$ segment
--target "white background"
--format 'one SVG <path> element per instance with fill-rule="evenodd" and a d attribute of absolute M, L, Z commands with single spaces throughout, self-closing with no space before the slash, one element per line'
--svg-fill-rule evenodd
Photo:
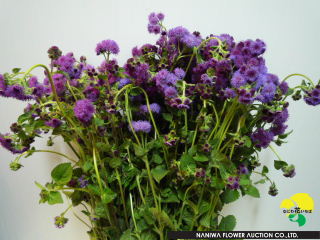
<path fill-rule="evenodd" d="M 163 1 L 137 0 L 133 1 L 89 0 L 0 0 L 0 72 L 10 71 L 14 67 L 28 68 L 36 63 L 48 63 L 46 52 L 51 45 L 58 45 L 65 53 L 73 50 L 76 56 L 86 55 L 90 63 L 99 64 L 102 59 L 96 56 L 94 50 L 97 42 L 110 38 L 118 41 L 121 51 L 118 58 L 121 64 L 130 56 L 132 46 L 155 41 L 156 37 L 147 33 L 146 27 L 148 14 L 153 11 L 161 11 L 166 14 L 165 23 L 168 28 L 183 25 L 191 31 L 196 30 L 201 32 L 203 36 L 210 34 L 230 33 L 238 41 L 248 39 L 262 38 L 267 44 L 267 52 L 265 56 L 270 72 L 278 74 L 281 79 L 291 73 L 305 73 L 316 81 L 320 76 L 320 29 L 319 0 L 275 0 L 261 1 L 257 0 L 191 1 L 187 0 Z M 281 173 L 271 170 L 271 177 L 278 183 L 279 195 L 273 198 L 267 194 L 268 186 L 260 187 L 262 199 L 246 197 L 226 208 L 224 213 L 234 213 L 238 220 L 237 230 L 320 230 L 319 200 L 320 196 L 319 180 L 320 156 L 320 107 L 308 107 L 303 102 L 290 104 L 289 129 L 294 129 L 294 133 L 289 138 L 289 143 L 281 148 L 279 152 L 285 160 L 296 165 L 298 175 L 292 179 L 283 178 Z M 56 206 L 38 205 L 39 191 L 34 184 L 35 179 L 43 184 L 49 180 L 50 171 L 61 159 L 45 154 L 39 154 L 23 161 L 24 168 L 17 172 L 10 171 L 8 165 L 13 156 L 0 148 L 0 240 L 7 240 L 83 240 L 87 239 L 85 227 L 69 214 L 70 220 L 65 229 L 60 230 L 53 227 L 53 217 L 61 213 L 66 206 Z M 309 193 L 314 199 L 316 206 L 315 213 L 308 217 L 306 225 L 300 229 L 281 214 L 279 207 L 281 200 L 299 192 Z M 25 104 L 9 99 L 0 99 L 0 132 L 4 133 L 8 131 L 10 125 L 23 110 Z M 275 158 L 268 149 L 262 155 L 264 161 L 272 170 L 272 163 Z M 57 150 L 65 151 L 62 143 L 56 146 Z M 36 146 L 44 146 L 46 141 L 39 141 Z M 293 79 L 291 83 L 298 83 L 300 79 Z"/>

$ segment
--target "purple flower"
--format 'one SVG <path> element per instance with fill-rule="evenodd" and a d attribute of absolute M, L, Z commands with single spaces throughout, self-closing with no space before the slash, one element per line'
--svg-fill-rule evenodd
<path fill-rule="evenodd" d="M 149 22 L 148 27 L 148 31 L 151 33 L 159 34 L 161 31 L 161 27 L 160 22 L 163 21 L 164 17 L 164 14 L 160 13 L 157 14 L 153 12 L 148 16 Z"/>
<path fill-rule="evenodd" d="M 0 74 L 0 95 L 4 95 L 4 93 L 7 87 L 5 80 L 2 74 Z"/>
<path fill-rule="evenodd" d="M 143 132 L 148 133 L 150 132 L 152 127 L 149 121 L 144 121 L 140 120 L 138 121 L 132 121 L 131 123 L 133 128 L 135 132 Z"/>
<path fill-rule="evenodd" d="M 174 73 L 179 79 L 183 79 L 184 78 L 186 74 L 184 70 L 180 68 L 176 68 L 174 71 Z"/>
<path fill-rule="evenodd" d="M 179 26 L 172 29 L 170 29 L 168 33 L 169 41 L 172 44 L 178 44 L 176 43 L 181 42 L 184 37 L 190 34 L 188 30 L 185 28 L 181 26 Z"/>
<path fill-rule="evenodd" d="M 231 80 L 231 83 L 232 87 L 238 88 L 245 85 L 246 84 L 246 80 L 244 76 L 238 71 L 236 72 L 235 72 Z"/>
<path fill-rule="evenodd" d="M 12 139 L 8 135 L 4 135 L 0 134 L 0 144 L 1 146 L 14 154 L 20 154 L 28 150 L 30 148 L 28 147 L 17 147 L 14 143 Z"/>
<path fill-rule="evenodd" d="M 66 77 L 62 74 L 58 73 L 56 74 L 54 74 L 52 78 L 58 95 L 61 95 L 66 90 L 66 86 L 65 85 L 67 81 Z"/>
<path fill-rule="evenodd" d="M 130 84 L 131 82 L 131 80 L 127 78 L 123 78 L 119 80 L 118 90 L 119 89 L 120 89 L 124 87 L 126 85 Z"/>
<path fill-rule="evenodd" d="M 274 118 L 273 123 L 276 124 L 280 125 L 281 124 L 285 123 L 288 119 L 289 117 L 288 108 L 285 108 L 281 111 L 279 111 L 274 114 Z"/>
<path fill-rule="evenodd" d="M 10 97 L 25 101 L 26 100 L 31 100 L 32 98 L 32 96 L 29 96 L 24 93 L 24 89 L 23 86 L 16 84 L 7 87 L 5 93 L 3 94 L 7 97 Z"/>
<path fill-rule="evenodd" d="M 114 54 L 118 54 L 119 52 L 119 47 L 117 43 L 113 40 L 107 39 L 109 40 L 103 40 L 102 42 L 98 43 L 96 47 L 96 51 L 97 55 L 100 55 L 102 53 L 106 53 L 110 54 L 110 53 Z"/>
<path fill-rule="evenodd" d="M 271 130 L 272 134 L 276 136 L 276 135 L 280 135 L 285 133 L 285 129 L 286 130 L 288 126 L 284 124 L 276 124 L 278 125 L 273 125 L 275 126 L 271 127 L 270 132 Z"/>
<path fill-rule="evenodd" d="M 279 88 L 281 90 L 282 94 L 286 94 L 288 91 L 289 87 L 287 82 L 285 81 L 284 81 L 280 83 Z"/>
<path fill-rule="evenodd" d="M 32 76 L 32 78 L 31 76 L 28 82 L 28 84 L 30 88 L 37 87 L 39 83 L 38 84 L 38 80 L 36 76 Z"/>
<path fill-rule="evenodd" d="M 254 91 L 253 89 L 249 91 L 248 91 L 244 89 L 240 89 L 238 92 L 239 98 L 239 102 L 245 104 L 250 104 L 254 101 L 253 94 L 254 96 Z"/>
<path fill-rule="evenodd" d="M 245 175 L 249 173 L 249 171 L 247 167 L 243 164 L 240 164 L 238 168 L 239 174 L 241 174 Z"/>
<path fill-rule="evenodd" d="M 87 99 L 91 100 L 93 102 L 97 101 L 100 95 L 100 91 L 97 89 L 91 86 L 88 86 L 84 91 L 84 93 Z"/>
<path fill-rule="evenodd" d="M 95 111 L 94 105 L 93 105 L 91 101 L 87 99 L 82 99 L 84 100 L 78 100 L 75 105 L 74 109 L 74 113 L 78 120 L 85 124 L 89 123 L 91 120 Z"/>
<path fill-rule="evenodd" d="M 269 132 L 261 128 L 258 128 L 255 132 L 251 134 L 251 138 L 253 142 L 254 142 L 256 147 L 263 148 L 264 148 L 268 147 L 270 143 L 273 139 L 274 138 L 274 134 L 271 132 Z"/>
<path fill-rule="evenodd" d="M 155 103 L 151 103 L 153 104 L 150 104 L 150 110 L 155 113 L 159 114 L 161 109 L 159 105 L 160 104 Z M 149 112 L 148 109 L 147 105 L 141 105 L 140 107 L 140 111 L 143 113 L 147 113 Z"/>
<path fill-rule="evenodd" d="M 46 125 L 50 127 L 55 128 L 59 127 L 62 123 L 61 120 L 54 118 L 50 120 L 45 122 Z"/>
<path fill-rule="evenodd" d="M 202 74 L 200 78 L 201 83 L 208 85 L 212 85 L 213 83 L 213 79 L 206 74 Z"/>
<path fill-rule="evenodd" d="M 149 33 L 159 34 L 161 30 L 161 27 L 158 25 L 156 25 L 148 24 L 148 29 Z"/>
<path fill-rule="evenodd" d="M 306 95 L 304 97 L 304 101 L 309 105 L 315 106 L 320 104 L 320 86 L 317 86 L 317 87 L 313 89 L 306 93 Z"/>
<path fill-rule="evenodd" d="M 261 92 L 261 95 L 258 96 L 257 99 L 264 103 L 266 103 L 272 101 L 275 95 L 276 91 L 276 86 L 272 83 L 268 84 L 266 84 L 263 88 Z"/>
<path fill-rule="evenodd" d="M 165 97 L 169 98 L 173 98 L 177 96 L 177 92 L 176 88 L 169 86 L 170 87 L 165 87 L 164 89 L 164 93 Z"/>
<path fill-rule="evenodd" d="M 236 92 L 234 90 L 230 88 L 226 88 L 224 91 L 224 97 L 227 98 L 234 98 L 236 96 Z"/>
<path fill-rule="evenodd" d="M 182 42 L 186 44 L 187 46 L 192 48 L 200 45 L 202 41 L 201 37 L 193 35 L 194 34 L 189 34 L 185 35 L 182 39 Z"/>
<path fill-rule="evenodd" d="M 86 179 L 84 178 L 87 176 L 83 175 L 79 178 L 78 177 L 78 182 L 80 186 L 80 188 L 85 188 L 89 183 L 90 182 Z"/>
<path fill-rule="evenodd" d="M 235 190 L 240 188 L 239 179 L 239 177 L 230 177 L 229 176 L 228 181 L 227 187 L 230 189 Z"/>

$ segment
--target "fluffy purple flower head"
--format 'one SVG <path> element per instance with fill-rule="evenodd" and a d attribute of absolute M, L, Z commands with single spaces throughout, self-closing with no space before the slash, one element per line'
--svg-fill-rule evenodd
<path fill-rule="evenodd" d="M 238 71 L 236 71 L 233 76 L 231 80 L 231 83 L 232 87 L 237 88 L 241 87 L 242 86 L 246 85 L 247 82 L 244 76 Z"/>
<path fill-rule="evenodd" d="M 169 42 L 173 44 L 177 44 L 178 42 L 182 41 L 182 40 L 185 36 L 190 35 L 190 32 L 185 28 L 181 26 L 179 26 L 169 30 L 168 34 L 169 40 Z"/>
<path fill-rule="evenodd" d="M 30 148 L 28 147 L 23 147 L 17 148 L 14 143 L 12 139 L 7 135 L 9 134 L 4 135 L 0 134 L 0 144 L 1 146 L 9 151 L 14 154 L 20 154 L 28 150 Z"/>
<path fill-rule="evenodd" d="M 255 146 L 260 148 L 264 148 L 268 147 L 270 143 L 273 139 L 274 138 L 274 134 L 271 132 L 265 130 L 261 128 L 258 128 L 255 132 L 251 134 L 251 138 L 252 140 L 255 144 Z"/>
<path fill-rule="evenodd" d="M 164 14 L 160 13 L 157 14 L 153 12 L 148 16 L 149 22 L 148 26 L 148 30 L 150 33 L 159 34 L 161 31 L 161 27 L 160 22 L 163 21 L 164 17 Z"/>
<path fill-rule="evenodd" d="M 149 33 L 159 34 L 161 30 L 161 27 L 158 25 L 156 25 L 148 24 L 147 28 Z"/>
<path fill-rule="evenodd" d="M 53 62 L 55 66 L 56 65 L 57 65 L 59 70 L 69 73 L 70 72 L 72 72 L 74 64 L 76 61 L 74 57 L 72 52 L 70 52 L 65 55 L 61 56 L 56 60 Z"/>
<path fill-rule="evenodd" d="M 50 120 L 45 122 L 45 126 L 46 125 L 50 127 L 55 128 L 59 127 L 62 123 L 61 120 L 54 118 Z"/>
<path fill-rule="evenodd" d="M 249 173 L 249 171 L 247 167 L 248 166 L 243 165 L 245 164 L 240 164 L 238 168 L 239 175 L 240 174 L 241 174 L 245 175 Z"/>
<path fill-rule="evenodd" d="M 253 95 L 254 97 L 254 91 L 253 89 L 249 91 L 248 91 L 244 89 L 240 89 L 238 92 L 239 98 L 239 102 L 245 104 L 251 104 L 254 100 Z"/>
<path fill-rule="evenodd" d="M 286 94 L 288 92 L 289 88 L 288 83 L 285 81 L 284 81 L 280 83 L 279 88 L 281 90 L 282 94 Z"/>
<path fill-rule="evenodd" d="M 91 86 L 88 86 L 84 91 L 84 93 L 87 99 L 91 100 L 93 102 L 97 101 L 100 95 L 100 91 L 98 89 Z"/>
<path fill-rule="evenodd" d="M 140 120 L 138 121 L 132 121 L 131 123 L 133 128 L 135 132 L 143 132 L 148 133 L 150 132 L 152 127 L 149 121 L 144 121 Z"/>
<path fill-rule="evenodd" d="M 288 119 L 289 117 L 288 108 L 285 108 L 281 111 L 277 112 L 274 114 L 274 118 L 273 123 L 279 125 L 285 123 Z"/>
<path fill-rule="evenodd" d="M 201 37 L 200 36 L 196 36 L 193 34 L 187 34 L 180 40 L 187 45 L 187 46 L 192 48 L 200 45 L 202 41 Z"/>
<path fill-rule="evenodd" d="M 228 181 L 227 187 L 230 189 L 235 190 L 240 188 L 239 179 L 239 177 L 230 177 L 229 176 Z"/>
<path fill-rule="evenodd" d="M 1 73 L 0 76 L 0 91 L 5 91 L 6 87 L 6 85 L 4 77 Z"/>
<path fill-rule="evenodd" d="M 36 76 L 32 76 L 32 78 L 31 76 L 28 82 L 28 84 L 30 88 L 37 87 L 39 83 L 38 84 L 38 80 Z"/>
<path fill-rule="evenodd" d="M 82 99 L 84 100 L 78 100 L 75 105 L 74 109 L 74 113 L 78 120 L 85 124 L 88 124 L 91 120 L 95 111 L 94 105 L 93 105 L 91 101 L 87 99 Z"/>
<path fill-rule="evenodd" d="M 272 133 L 272 134 L 276 136 L 276 135 L 280 135 L 285 133 L 285 129 L 286 130 L 288 126 L 284 124 L 276 124 L 278 125 L 274 125 L 270 130 Z"/>
<path fill-rule="evenodd" d="M 27 95 L 24 93 L 24 89 L 23 86 L 16 84 L 15 85 L 11 85 L 7 87 L 5 93 L 4 93 L 6 97 L 10 97 L 15 98 L 19 100 L 25 101 L 27 100 L 31 100 L 32 98 L 32 96 Z"/>
<path fill-rule="evenodd" d="M 176 68 L 174 71 L 174 73 L 179 79 L 183 79 L 184 78 L 186 74 L 184 70 L 180 68 Z"/>
<path fill-rule="evenodd" d="M 177 96 L 177 91 L 175 87 L 168 86 L 164 88 L 164 93 L 165 97 L 169 98 L 173 98 Z"/>
<path fill-rule="evenodd" d="M 261 95 L 257 96 L 257 100 L 259 100 L 264 103 L 265 103 L 269 102 L 273 100 L 276 92 L 276 86 L 272 83 L 268 84 L 266 84 L 263 88 L 261 92 Z"/>
<path fill-rule="evenodd" d="M 110 54 L 110 53 L 114 54 L 118 54 L 119 52 L 119 47 L 117 43 L 113 40 L 107 39 L 109 40 L 103 40 L 102 42 L 98 43 L 96 47 L 96 51 L 97 55 L 99 55 L 103 53 L 106 53 Z"/>
<path fill-rule="evenodd" d="M 305 97 L 304 95 L 304 100 L 308 105 L 315 106 L 320 104 L 320 86 L 317 86 L 317 87 L 306 93 Z"/>
<path fill-rule="evenodd" d="M 224 97 L 227 98 L 234 98 L 236 96 L 236 92 L 234 90 L 230 88 L 226 88 L 224 91 Z"/>
<path fill-rule="evenodd" d="M 130 79 L 126 78 L 123 78 L 119 80 L 118 90 L 119 89 L 120 89 L 124 87 L 124 86 L 129 84 L 132 83 Z"/>
<path fill-rule="evenodd" d="M 65 85 L 67 81 L 67 80 L 65 76 L 65 75 L 58 73 L 56 74 L 54 74 L 52 78 L 58 95 L 60 95 L 66 90 L 66 86 Z"/>
<path fill-rule="evenodd" d="M 152 103 L 151 105 L 150 103 L 150 110 L 154 113 L 155 113 L 159 114 L 161 109 L 160 105 L 156 103 Z M 140 107 L 140 111 L 143 113 L 147 113 L 149 112 L 148 109 L 147 105 L 141 105 Z"/>
<path fill-rule="evenodd" d="M 200 80 L 202 84 L 211 85 L 213 84 L 213 79 L 206 74 L 202 74 L 200 78 Z"/>

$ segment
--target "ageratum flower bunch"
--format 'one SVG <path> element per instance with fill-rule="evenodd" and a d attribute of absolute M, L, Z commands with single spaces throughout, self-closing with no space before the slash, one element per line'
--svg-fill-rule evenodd
<path fill-rule="evenodd" d="M 47 152 L 64 157 L 67 161 L 56 166 L 51 173 L 52 181 L 44 184 L 36 183 L 40 190 L 40 203 L 59 204 L 69 198 L 71 205 L 64 212 L 54 218 L 55 224 L 60 229 L 68 222 L 67 214 L 69 209 L 78 206 L 82 208 L 82 216 L 75 215 L 87 226 L 90 239 L 139 239 L 167 239 L 167 231 L 192 230 L 233 230 L 237 222 L 233 215 L 221 216 L 223 206 L 245 195 L 260 197 L 255 184 L 268 182 L 270 186 L 269 194 L 275 196 L 278 192 L 275 183 L 267 176 L 268 168 L 259 161 L 259 152 L 268 146 L 277 156 L 274 167 L 283 172 L 284 177 L 292 178 L 295 174 L 294 166 L 281 159 L 271 145 L 281 146 L 289 134 L 287 124 L 289 103 L 288 97 L 298 100 L 302 98 L 309 105 L 320 105 L 320 84 L 315 85 L 309 77 L 299 74 L 291 74 L 282 81 L 269 71 L 262 56 L 267 47 L 261 39 L 236 42 L 229 34 L 203 36 L 198 32 L 192 32 L 181 26 L 167 30 L 163 24 L 164 14 L 150 13 L 148 31 L 158 36 L 156 43 L 133 48 L 131 56 L 121 68 L 113 56 L 119 54 L 119 47 L 114 40 L 104 40 L 96 45 L 96 54 L 104 58 L 99 67 L 91 66 L 83 55 L 78 61 L 72 53 L 63 54 L 58 47 L 51 47 L 48 51 L 50 62 L 48 66 L 39 64 L 24 72 L 16 68 L 12 72 L 0 75 L 0 95 L 28 102 L 23 114 L 11 126 L 12 133 L 0 134 L 0 144 L 18 157 L 10 164 L 11 170 L 18 170 L 22 165 L 21 161 L 37 152 Z M 52 146 L 59 135 L 74 154 L 68 154 L 45 149 L 36 149 L 32 144 L 35 138 L 47 135 L 48 146 Z M 289 87 L 287 80 L 293 76 L 300 76 L 303 80 L 300 86 Z M 31 74 L 32 70 L 39 67 L 44 69 L 43 81 Z M 252 175 L 261 175 L 261 180 L 257 182 L 251 181 Z"/>

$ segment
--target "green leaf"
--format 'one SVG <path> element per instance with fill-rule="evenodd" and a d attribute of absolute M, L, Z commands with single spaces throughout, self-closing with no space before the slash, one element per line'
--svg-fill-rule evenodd
<path fill-rule="evenodd" d="M 52 170 L 51 175 L 53 180 L 58 184 L 59 184 L 63 185 L 67 183 L 71 180 L 72 176 L 72 168 L 71 163 L 63 163 L 58 165 Z"/>
<path fill-rule="evenodd" d="M 233 215 L 229 215 L 227 216 L 222 218 L 219 225 L 219 230 L 222 231 L 230 231 L 234 230 L 234 229 L 236 225 L 236 219 Z"/>
<path fill-rule="evenodd" d="M 86 161 L 83 166 L 83 171 L 86 172 L 87 172 L 93 168 L 93 165 L 91 161 Z"/>
<path fill-rule="evenodd" d="M 46 188 L 36 181 L 35 180 L 35 185 L 40 188 L 40 189 L 45 190 Z"/>
<path fill-rule="evenodd" d="M 52 205 L 56 204 L 60 204 L 63 203 L 63 200 L 60 192 L 56 191 L 50 191 L 48 197 L 48 204 Z"/>
<path fill-rule="evenodd" d="M 195 161 L 201 162 L 205 162 L 209 160 L 208 157 L 202 154 L 197 154 L 194 158 Z"/>
<path fill-rule="evenodd" d="M 95 119 L 94 117 L 94 122 L 96 126 L 103 126 L 104 124 L 104 120 L 96 117 Z"/>
<path fill-rule="evenodd" d="M 252 142 L 250 138 L 251 137 L 245 136 L 242 138 L 244 141 L 244 145 L 249 148 L 252 146 Z"/>
<path fill-rule="evenodd" d="M 207 212 L 204 216 L 201 217 L 200 222 L 199 222 L 201 226 L 203 226 L 207 228 L 210 228 L 211 226 L 211 221 L 212 217 L 210 213 L 211 212 Z"/>
<path fill-rule="evenodd" d="M 172 114 L 166 113 L 162 113 L 162 117 L 167 121 L 172 122 L 173 118 Z"/>
<path fill-rule="evenodd" d="M 134 147 L 134 151 L 136 156 L 141 157 L 145 155 L 146 154 L 146 150 L 137 144 L 134 143 L 133 145 Z"/>
<path fill-rule="evenodd" d="M 259 190 L 255 187 L 251 185 L 252 186 L 250 186 L 246 189 L 245 193 L 253 197 L 257 198 L 261 197 L 260 196 Z"/>
<path fill-rule="evenodd" d="M 131 236 L 131 229 L 127 229 L 129 230 L 124 231 L 120 238 L 120 240 L 133 240 L 136 239 Z"/>
<path fill-rule="evenodd" d="M 97 216 L 100 217 L 105 217 L 107 213 L 106 210 L 106 205 L 101 202 L 100 201 L 97 205 L 96 203 L 95 211 L 94 211 Z"/>
<path fill-rule="evenodd" d="M 265 174 L 269 172 L 269 171 L 268 167 L 264 166 L 263 165 L 262 174 Z"/>
<path fill-rule="evenodd" d="M 159 164 L 161 164 L 163 162 L 163 158 L 159 157 L 161 156 L 157 154 L 153 154 L 152 159 L 153 162 Z"/>
<path fill-rule="evenodd" d="M 154 179 L 159 183 L 160 183 L 161 179 L 162 179 L 166 176 L 169 171 L 167 170 L 166 169 L 164 166 L 161 165 L 151 170 L 151 173 Z"/>
<path fill-rule="evenodd" d="M 13 68 L 12 71 L 12 73 L 16 74 L 20 72 L 21 68 Z"/>
<path fill-rule="evenodd" d="M 250 185 L 251 183 L 251 181 L 247 175 L 242 175 L 240 178 L 240 182 L 238 183 L 242 186 Z"/>
<path fill-rule="evenodd" d="M 266 181 L 266 179 L 262 179 L 258 181 L 253 184 L 264 184 Z"/>
<path fill-rule="evenodd" d="M 168 226 L 169 228 L 173 229 L 175 228 L 173 223 L 165 211 L 159 211 L 158 209 L 154 208 L 150 208 L 150 210 L 155 218 L 160 220 L 161 223 Z"/>
<path fill-rule="evenodd" d="M 278 160 L 274 160 L 274 166 L 276 170 L 278 170 L 282 168 L 283 167 L 288 165 L 286 162 Z"/>
<path fill-rule="evenodd" d="M 182 170 L 186 171 L 190 169 L 191 170 L 195 170 L 196 166 L 196 165 L 192 156 L 187 153 L 185 153 L 181 156 L 180 161 L 180 166 L 181 170 Z"/>
<path fill-rule="evenodd" d="M 104 191 L 104 193 L 102 195 L 102 202 L 106 204 L 110 203 L 112 200 L 116 198 L 117 194 L 113 192 L 110 188 L 106 188 Z"/>
<path fill-rule="evenodd" d="M 228 189 L 224 191 L 221 195 L 221 199 L 223 202 L 228 204 L 229 203 L 236 201 L 240 196 L 239 192 L 236 190 L 235 190 Z"/>
<path fill-rule="evenodd" d="M 109 162 L 110 167 L 112 168 L 116 168 L 120 166 L 121 166 L 121 158 L 111 158 Z"/>

